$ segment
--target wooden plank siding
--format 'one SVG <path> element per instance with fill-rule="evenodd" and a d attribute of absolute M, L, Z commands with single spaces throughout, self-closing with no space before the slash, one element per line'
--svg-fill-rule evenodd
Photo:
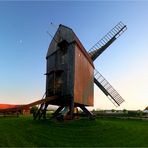
<path fill-rule="evenodd" d="M 53 95 L 57 95 L 61 96 L 58 99 L 51 101 L 52 106 L 53 105 L 68 105 L 70 101 L 72 97 L 75 104 L 81 104 L 89 106 L 93 106 L 93 89 L 94 85 L 93 70 L 94 68 L 93 63 L 89 55 L 76 35 L 73 31 L 73 30 L 68 27 L 61 25 L 60 25 L 54 37 L 49 46 L 46 58 L 47 62 L 46 83 L 46 97 L 48 97 Z"/>

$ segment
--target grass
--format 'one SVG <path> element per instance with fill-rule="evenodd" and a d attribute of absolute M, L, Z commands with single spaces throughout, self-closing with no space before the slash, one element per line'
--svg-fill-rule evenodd
<path fill-rule="evenodd" d="M 122 147 L 148 147 L 148 121 L 134 120 L 128 120 L 109 118 L 98 118 L 92 121 L 85 118 L 79 120 L 59 122 L 49 120 L 45 120 L 35 121 L 30 117 L 22 117 L 17 118 L 13 117 L 0 118 L 0 146 L 3 147 L 10 147 L 8 146 L 15 147 L 56 147 L 93 147 L 97 146 L 98 147 L 113 147 L 117 146 Z"/>

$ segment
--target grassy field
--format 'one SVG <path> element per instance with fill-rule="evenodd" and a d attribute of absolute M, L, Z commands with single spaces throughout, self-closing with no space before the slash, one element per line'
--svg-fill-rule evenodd
<path fill-rule="evenodd" d="M 141 147 L 148 146 L 148 121 L 134 120 L 128 120 L 108 118 L 98 118 L 92 121 L 85 118 L 73 121 L 55 122 L 57 121 L 45 120 L 35 121 L 30 117 L 21 117 L 17 118 L 13 117 L 0 117 L 0 147 L 7 147 L 11 146 L 16 147 L 33 147 L 46 147 L 46 146 L 50 147 L 54 146 L 59 147 L 63 147 L 68 146 L 73 147 L 77 146 L 78 147 L 95 147 L 95 146 L 99 147 L 106 146 L 104 147 L 111 146 L 117 146 L 122 147 L 131 146 L 136 147 L 134 146 Z"/>

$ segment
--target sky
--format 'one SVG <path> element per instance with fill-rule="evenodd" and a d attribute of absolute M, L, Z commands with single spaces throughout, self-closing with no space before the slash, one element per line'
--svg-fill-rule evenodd
<path fill-rule="evenodd" d="M 51 37 L 47 33 L 47 31 L 54 35 L 59 24 L 62 24 L 72 28 L 86 49 L 88 50 L 120 21 L 127 25 L 127 31 L 123 34 L 104 52 L 103 52 L 95 62 L 95 67 L 111 84 L 119 93 L 124 98 L 125 102 L 120 107 L 116 108 L 101 91 L 101 90 L 94 85 L 94 109 L 139 109 L 143 110 L 148 104 L 148 90 L 147 92 L 148 84 L 148 45 L 148 1 L 113 1 L 72 1 L 71 2 L 65 1 L 17 1 L 0 1 L 0 103 L 23 104 L 32 102 L 42 98 L 45 91 L 46 59 L 45 59 L 48 47 L 51 41 Z M 52 21 L 54 25 L 50 25 Z"/>

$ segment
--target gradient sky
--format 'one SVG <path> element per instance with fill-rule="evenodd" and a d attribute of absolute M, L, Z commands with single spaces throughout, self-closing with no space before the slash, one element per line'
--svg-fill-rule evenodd
<path fill-rule="evenodd" d="M 144 109 L 148 104 L 148 40 L 148 1 L 108 1 L 88 2 L 90 1 L 82 2 L 53 2 L 49 1 L 41 2 L 33 2 L 29 1 L 23 2 L 1 2 L 0 3 L 0 103 L 29 103 L 41 98 L 45 91 L 45 82 L 46 62 L 45 58 L 47 50 L 51 40 L 51 38 L 45 31 L 49 31 L 53 36 L 59 24 L 63 24 L 72 28 L 75 32 L 87 50 L 89 49 L 111 29 L 120 21 L 126 24 L 129 29 L 111 45 L 95 62 L 96 67 L 100 72 L 114 87 L 125 100 L 125 102 L 117 109 Z M 102 92 L 95 85 L 95 103 L 94 107 L 100 109 L 110 109 L 115 108 L 114 106 Z M 52 21 L 56 26 L 49 25 Z"/>

